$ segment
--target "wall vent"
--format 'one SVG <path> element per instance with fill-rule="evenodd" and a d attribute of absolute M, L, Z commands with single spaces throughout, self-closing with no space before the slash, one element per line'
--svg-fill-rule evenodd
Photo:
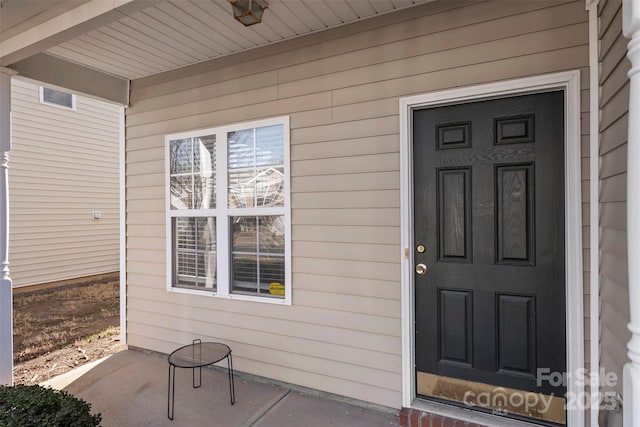
<path fill-rule="evenodd" d="M 40 87 L 40 102 L 44 104 L 52 105 L 68 109 L 76 110 L 76 98 L 74 94 L 46 87 Z"/>

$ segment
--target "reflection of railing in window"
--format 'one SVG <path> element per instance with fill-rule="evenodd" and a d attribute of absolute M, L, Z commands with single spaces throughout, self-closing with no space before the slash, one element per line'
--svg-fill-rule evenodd
<path fill-rule="evenodd" d="M 241 216 L 231 217 L 233 226 L 232 231 L 233 235 L 232 242 L 232 293 L 258 294 L 267 296 L 282 297 L 282 294 L 271 294 L 270 289 L 271 284 L 283 285 L 285 280 L 284 273 L 285 268 L 284 255 L 284 221 L 283 216 L 275 215 L 265 216 Z"/>
<path fill-rule="evenodd" d="M 244 208 L 258 206 L 281 206 L 283 198 L 284 174 L 279 170 L 273 167 L 269 167 L 259 172 L 253 177 L 243 182 L 229 185 L 230 198 L 229 203 L 231 208 Z M 243 173 L 237 169 L 231 171 L 234 173 Z"/>
<path fill-rule="evenodd" d="M 190 193 L 192 191 L 184 187 L 179 190 L 172 185 L 170 198 L 171 198 L 170 202 L 173 209 L 183 210 L 188 208 L 186 204 L 183 200 L 187 199 L 188 200 L 190 199 L 186 193 Z"/>
<path fill-rule="evenodd" d="M 284 254 L 258 255 L 259 262 L 254 254 L 234 253 L 232 267 L 233 287 L 232 291 L 235 293 L 258 294 L 265 296 L 273 296 L 280 299 L 283 295 L 273 294 L 270 291 L 270 283 L 284 284 Z"/>
<path fill-rule="evenodd" d="M 180 217 L 174 219 L 174 251 L 176 255 L 175 264 L 176 284 L 191 287 L 203 287 L 212 290 L 215 286 L 217 263 L 217 253 L 215 237 L 215 217 Z"/>

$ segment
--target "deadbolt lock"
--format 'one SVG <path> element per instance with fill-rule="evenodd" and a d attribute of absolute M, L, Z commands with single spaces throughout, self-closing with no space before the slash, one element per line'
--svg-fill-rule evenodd
<path fill-rule="evenodd" d="M 426 249 L 424 245 L 420 244 L 418 246 L 417 244 L 416 251 L 419 253 L 424 253 Z"/>
<path fill-rule="evenodd" d="M 421 263 L 416 265 L 415 270 L 418 275 L 424 275 L 428 272 L 428 268 L 425 264 Z"/>

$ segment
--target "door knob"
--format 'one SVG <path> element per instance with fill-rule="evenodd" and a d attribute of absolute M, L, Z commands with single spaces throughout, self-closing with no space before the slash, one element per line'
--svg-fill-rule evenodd
<path fill-rule="evenodd" d="M 415 270 L 418 275 L 424 275 L 428 272 L 428 268 L 425 264 L 421 263 L 416 265 Z"/>

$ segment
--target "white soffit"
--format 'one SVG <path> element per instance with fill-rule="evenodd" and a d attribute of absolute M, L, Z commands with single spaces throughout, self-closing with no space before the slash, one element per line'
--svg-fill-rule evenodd
<path fill-rule="evenodd" d="M 230 4 L 225 0 L 164 0 L 62 43 L 45 51 L 51 55 L 129 79 L 135 79 L 192 64 L 327 29 L 401 9 L 433 0 L 270 0 L 262 23 L 246 28 L 232 17 Z"/>

